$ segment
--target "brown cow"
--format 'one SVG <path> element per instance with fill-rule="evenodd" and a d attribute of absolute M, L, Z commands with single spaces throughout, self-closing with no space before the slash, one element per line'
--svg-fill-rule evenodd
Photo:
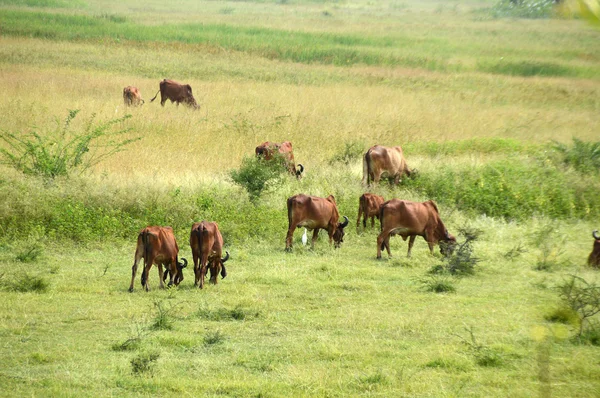
<path fill-rule="evenodd" d="M 363 158 L 363 176 L 362 183 L 368 185 L 372 182 L 378 183 L 381 177 L 387 177 L 391 181 L 393 180 L 395 184 L 398 184 L 403 175 L 411 176 L 415 172 L 409 169 L 403 155 L 401 146 L 389 147 L 375 145 L 366 152 Z"/>
<path fill-rule="evenodd" d="M 431 200 L 421 203 L 408 201 L 397 199 L 393 199 L 384 203 L 380 208 L 380 212 L 381 232 L 377 239 L 377 258 L 381 258 L 381 249 L 386 248 L 388 255 L 391 256 L 389 241 L 391 235 L 401 235 L 404 241 L 408 237 L 410 237 L 408 248 L 408 257 L 410 257 L 412 247 L 416 236 L 422 236 L 427 242 L 432 255 L 434 245 L 441 241 L 446 243 L 440 246 L 440 252 L 444 255 L 451 253 L 456 243 L 456 238 L 449 234 L 440 217 L 438 209 L 435 203 Z"/>
<path fill-rule="evenodd" d="M 193 256 L 195 279 L 195 285 L 202 290 L 207 269 L 210 266 L 210 282 L 217 285 L 217 277 L 220 272 L 223 279 L 228 275 L 224 264 L 229 258 L 228 251 L 225 258 L 221 258 L 223 246 L 223 239 L 216 222 L 201 221 L 193 224 L 190 235 L 190 244 Z"/>
<path fill-rule="evenodd" d="M 356 229 L 359 230 L 360 219 L 363 215 L 363 227 L 366 228 L 367 224 L 367 220 L 370 216 L 371 220 L 371 227 L 374 228 L 374 220 L 375 218 L 379 219 L 379 211 L 380 207 L 386 200 L 381 196 L 370 193 L 366 193 L 361 195 L 359 199 L 359 205 L 357 221 Z"/>
<path fill-rule="evenodd" d="M 149 102 L 153 102 L 160 91 L 161 97 L 161 106 L 163 106 L 168 98 L 172 102 L 170 103 L 176 102 L 178 106 L 181 102 L 195 109 L 200 108 L 192 94 L 192 87 L 188 84 L 183 85 L 172 80 L 165 79 L 160 82 L 159 89 L 154 97 Z"/>
<path fill-rule="evenodd" d="M 311 248 L 313 248 L 320 229 L 324 229 L 328 231 L 330 245 L 334 240 L 334 247 L 338 248 L 343 241 L 344 234 L 344 229 L 348 224 L 348 218 L 344 215 L 345 221 L 342 223 L 338 223 L 339 215 L 335 199 L 332 195 L 324 198 L 300 194 L 288 198 L 287 203 L 289 225 L 286 240 L 286 251 L 291 251 L 293 234 L 297 227 L 304 227 L 314 231 L 311 243 Z"/>
<path fill-rule="evenodd" d="M 290 173 L 298 178 L 301 178 L 304 168 L 302 164 L 298 164 L 298 169 L 297 171 L 293 153 L 292 143 L 288 141 L 281 143 L 277 143 L 266 141 L 255 148 L 255 153 L 257 157 L 262 157 L 268 161 L 273 159 L 275 152 L 280 154 L 284 162 L 286 168 Z"/>
<path fill-rule="evenodd" d="M 596 268 L 600 268 L 600 235 L 596 234 L 599 232 L 595 229 L 592 234 L 592 235 L 594 239 L 593 249 L 588 258 L 588 265 Z"/>
<path fill-rule="evenodd" d="M 143 229 L 139 232 L 132 270 L 132 277 L 129 291 L 133 292 L 134 281 L 140 259 L 144 258 L 144 269 L 142 273 L 141 283 L 147 292 L 149 290 L 148 283 L 149 272 L 153 264 L 158 265 L 160 288 L 164 288 L 164 280 L 167 274 L 171 275 L 168 286 L 177 285 L 183 280 L 183 269 L 187 264 L 187 260 L 183 258 L 184 263 L 178 262 L 178 255 L 179 249 L 177 244 L 171 227 L 150 226 Z M 163 265 L 167 268 L 163 274 Z"/>
<path fill-rule="evenodd" d="M 136 87 L 132 86 L 128 86 L 123 89 L 123 98 L 125 106 L 139 106 L 145 103 L 143 99 L 142 99 L 140 91 Z"/>

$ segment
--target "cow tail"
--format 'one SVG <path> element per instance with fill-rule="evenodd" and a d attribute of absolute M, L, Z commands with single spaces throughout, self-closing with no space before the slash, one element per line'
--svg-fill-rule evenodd
<path fill-rule="evenodd" d="M 364 156 L 363 163 L 363 179 L 362 181 L 364 185 L 366 179 L 366 185 L 370 184 L 370 167 L 371 169 L 370 151 L 367 151 Z"/>
<path fill-rule="evenodd" d="M 147 263 L 149 258 L 150 258 L 152 250 L 152 246 L 149 237 L 149 232 L 145 231 L 143 232 L 142 233 L 142 240 L 144 248 L 144 254 L 145 266 Z"/>
<path fill-rule="evenodd" d="M 159 89 L 156 94 L 150 101 L 151 102 L 153 102 L 156 98 L 158 94 L 160 91 L 160 89 Z"/>
<path fill-rule="evenodd" d="M 383 230 L 384 216 L 384 212 L 385 206 L 383 205 L 381 205 L 379 211 L 380 229 L 381 233 Z"/>
<path fill-rule="evenodd" d="M 292 224 L 292 220 L 293 216 L 292 211 L 292 199 L 290 196 L 287 201 L 288 219 L 288 229 Z"/>

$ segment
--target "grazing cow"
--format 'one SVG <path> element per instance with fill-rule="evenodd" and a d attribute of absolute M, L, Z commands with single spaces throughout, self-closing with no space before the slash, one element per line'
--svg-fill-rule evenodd
<path fill-rule="evenodd" d="M 297 227 L 304 227 L 313 231 L 313 235 L 311 243 L 311 248 L 313 248 L 320 229 L 324 229 L 328 231 L 330 245 L 334 240 L 334 247 L 338 248 L 343 241 L 344 233 L 344 229 L 348 224 L 348 218 L 344 216 L 345 221 L 342 223 L 338 223 L 339 215 L 334 196 L 330 195 L 326 198 L 324 198 L 300 194 L 288 198 L 287 203 L 289 225 L 286 240 L 286 251 L 291 251 L 293 234 Z"/>
<path fill-rule="evenodd" d="M 192 94 L 192 87 L 188 84 L 183 85 L 172 80 L 165 79 L 160 82 L 159 89 L 154 97 L 149 102 L 153 102 L 160 91 L 161 97 L 161 106 L 163 106 L 168 98 L 172 102 L 170 103 L 176 102 L 178 107 L 180 102 L 195 109 L 200 108 Z"/>
<path fill-rule="evenodd" d="M 177 244 L 171 227 L 149 226 L 141 230 L 138 235 L 137 244 L 132 271 L 132 277 L 129 291 L 133 292 L 134 281 L 140 259 L 144 258 L 144 268 L 142 273 L 141 284 L 146 291 L 150 290 L 148 286 L 149 272 L 153 264 L 158 265 L 160 288 L 164 288 L 164 282 L 167 274 L 170 275 L 169 286 L 174 284 L 177 285 L 183 280 L 183 269 L 187 264 L 187 260 L 182 257 L 183 263 L 178 262 L 178 255 L 179 249 Z M 163 264 L 167 268 L 163 274 Z"/>
<path fill-rule="evenodd" d="M 193 256 L 195 279 L 195 286 L 203 289 L 205 276 L 208 268 L 210 268 L 210 282 L 217 285 L 217 277 L 220 272 L 223 279 L 228 275 L 224 264 L 229 258 L 228 251 L 225 258 L 221 258 L 223 247 L 223 239 L 216 222 L 201 221 L 193 224 L 190 235 L 190 244 Z"/>
<path fill-rule="evenodd" d="M 588 265 L 589 265 L 596 268 L 600 268 L 600 235 L 596 234 L 599 232 L 595 229 L 592 234 L 592 235 L 594 239 L 593 249 L 588 258 Z"/>
<path fill-rule="evenodd" d="M 389 147 L 375 145 L 366 152 L 363 159 L 363 176 L 362 183 L 369 186 L 372 181 L 377 184 L 382 176 L 394 181 L 394 184 L 398 184 L 403 175 L 411 176 L 415 171 L 409 169 L 403 155 L 401 146 Z"/>
<path fill-rule="evenodd" d="M 290 173 L 298 178 L 301 178 L 304 168 L 302 164 L 298 164 L 298 171 L 296 168 L 292 147 L 292 143 L 288 141 L 281 143 L 275 143 L 267 141 L 256 147 L 255 152 L 257 157 L 262 157 L 266 160 L 272 160 L 276 152 L 279 153 L 284 163 L 286 168 Z"/>
<path fill-rule="evenodd" d="M 442 255 L 451 254 L 456 243 L 456 238 L 449 234 L 440 217 L 438 209 L 435 203 L 431 200 L 421 203 L 408 201 L 397 199 L 393 199 L 384 203 L 380 208 L 380 212 L 381 232 L 377 239 L 377 258 L 381 258 L 381 249 L 386 248 L 388 255 L 391 256 L 389 241 L 391 235 L 401 235 L 404 241 L 408 237 L 410 237 L 408 248 L 408 257 L 410 257 L 412 247 L 416 236 L 422 236 L 427 242 L 433 255 L 433 246 L 439 242 L 444 242 L 445 244 L 440 245 L 440 251 Z"/>
<path fill-rule="evenodd" d="M 143 99 L 142 99 L 140 91 L 136 87 L 132 86 L 128 86 L 123 89 L 123 98 L 125 106 L 139 106 L 145 103 Z"/>
<path fill-rule="evenodd" d="M 367 224 L 367 220 L 370 216 L 371 220 L 371 227 L 374 228 L 374 220 L 375 218 L 379 219 L 379 211 L 380 207 L 386 200 L 381 196 L 370 193 L 366 193 L 361 195 L 359 199 L 359 205 L 357 221 L 356 229 L 359 230 L 360 219 L 363 215 L 363 227 L 366 228 Z"/>

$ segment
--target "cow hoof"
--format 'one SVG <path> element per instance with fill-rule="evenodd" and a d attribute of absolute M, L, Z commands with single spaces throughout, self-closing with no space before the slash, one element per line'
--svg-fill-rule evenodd
<path fill-rule="evenodd" d="M 292 252 L 292 248 L 291 247 L 287 247 L 285 250 L 285 252 L 290 253 Z"/>
<path fill-rule="evenodd" d="M 131 287 L 127 290 L 131 293 L 133 293 L 134 290 L 133 287 Z"/>

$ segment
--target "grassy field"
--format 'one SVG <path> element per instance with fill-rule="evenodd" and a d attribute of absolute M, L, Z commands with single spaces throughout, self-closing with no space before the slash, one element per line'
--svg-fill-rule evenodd
<path fill-rule="evenodd" d="M 600 395 L 600 353 L 596 339 L 576 340 L 577 323 L 547 321 L 563 307 L 557 288 L 574 275 L 598 284 L 598 271 L 585 266 L 592 245 L 591 230 L 600 228 L 600 181 L 597 168 L 566 164 L 557 146 L 600 141 L 600 31 L 577 19 L 525 19 L 497 16 L 496 1 L 171 1 L 0 0 L 1 134 L 39 132 L 50 148 L 70 109 L 81 110 L 68 129 L 74 132 L 130 114 L 117 128 L 130 130 L 122 138 L 141 138 L 85 172 L 51 180 L 23 174 L 0 164 L 0 357 L 0 396 L 213 396 L 550 397 L 596 397 Z M 472 276 L 436 276 L 427 272 L 445 262 L 439 254 L 431 256 L 423 239 L 417 238 L 411 259 L 406 258 L 407 242 L 392 238 L 392 259 L 375 260 L 377 229 L 355 232 L 358 196 L 364 192 L 360 154 L 373 144 L 403 145 L 409 166 L 419 168 L 420 177 L 394 188 L 385 184 L 371 189 L 389 198 L 437 201 L 446 227 L 464 243 L 464 230 L 481 231 L 472 251 L 479 261 Z M 200 291 L 193 289 L 193 272 L 188 268 L 180 287 L 159 291 L 156 268 L 150 272 L 150 292 L 128 293 L 137 230 L 152 224 L 173 226 L 183 256 L 190 259 L 189 228 L 202 218 L 218 222 L 231 256 L 227 278 Z M 299 192 L 322 196 L 334 193 L 340 209 L 351 221 L 341 250 L 330 249 L 323 231 L 314 251 L 303 247 L 297 230 L 294 253 L 285 253 L 286 198 Z M 307 168 L 303 180 L 286 179 L 265 191 L 255 204 L 229 176 L 265 140 L 293 142 L 296 160 Z M 163 77 L 191 84 L 200 111 L 150 101 Z M 146 102 L 141 108 L 125 109 L 121 90 L 129 84 L 139 88 Z M 427 289 L 442 282 L 456 291 L 436 294 Z M 593 162 L 598 156 L 579 153 L 577 157 Z"/>

